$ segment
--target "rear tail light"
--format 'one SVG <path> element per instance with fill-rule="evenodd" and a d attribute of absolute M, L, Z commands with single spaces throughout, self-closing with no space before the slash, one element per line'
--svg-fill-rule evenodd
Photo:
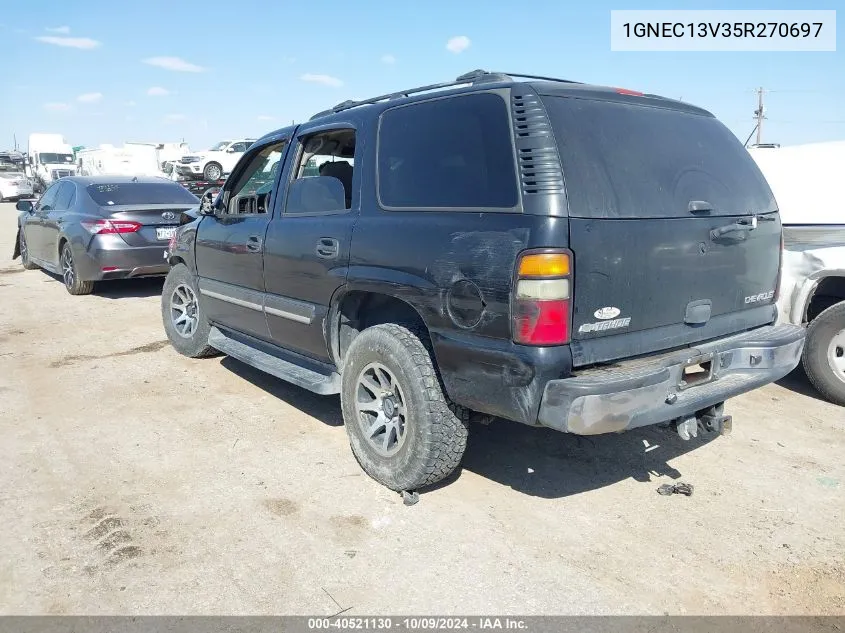
<path fill-rule="evenodd" d="M 112 220 L 107 220 L 103 219 L 92 222 L 81 222 L 82 226 L 91 234 L 114 234 L 131 233 L 136 232 L 143 227 L 140 223 L 130 221 Z"/>
<path fill-rule="evenodd" d="M 518 257 L 513 302 L 513 338 L 516 343 L 527 345 L 558 345 L 568 343 L 570 339 L 571 307 L 571 280 L 572 258 L 571 253 L 559 250 L 525 251 Z"/>

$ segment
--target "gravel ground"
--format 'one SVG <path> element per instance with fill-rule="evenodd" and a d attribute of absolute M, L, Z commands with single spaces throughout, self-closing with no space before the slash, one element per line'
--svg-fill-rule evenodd
<path fill-rule="evenodd" d="M 473 428 L 462 470 L 411 507 L 361 473 L 349 449 L 336 397 L 320 397 L 263 375 L 229 358 L 190 360 L 175 353 L 167 343 L 159 317 L 160 280 L 105 283 L 93 296 L 71 297 L 53 277 L 41 271 L 26 271 L 10 257 L 16 229 L 14 205 L 0 206 L 0 458 L 0 614 L 337 614 L 497 613 L 502 614 L 845 614 L 845 410 L 819 400 L 801 374 L 728 402 L 735 429 L 731 436 L 684 441 L 659 428 L 585 439 L 500 421 Z M 658 485 L 679 480 L 695 485 L 692 497 L 657 495 Z"/>

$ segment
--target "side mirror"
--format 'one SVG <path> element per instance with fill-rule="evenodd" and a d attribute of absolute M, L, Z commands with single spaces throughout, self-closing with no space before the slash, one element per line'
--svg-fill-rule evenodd
<path fill-rule="evenodd" d="M 198 213 L 201 215 L 215 215 L 214 199 L 214 195 L 218 192 L 206 191 L 201 198 L 200 205 Z"/>
<path fill-rule="evenodd" d="M 235 151 L 235 149 L 234 148 L 230 146 L 226 150 L 225 149 L 226 153 L 234 153 Z"/>
<path fill-rule="evenodd" d="M 28 200 L 19 200 L 16 204 L 16 209 L 19 211 L 26 212 L 31 214 L 34 210 L 34 205 L 32 201 Z"/>

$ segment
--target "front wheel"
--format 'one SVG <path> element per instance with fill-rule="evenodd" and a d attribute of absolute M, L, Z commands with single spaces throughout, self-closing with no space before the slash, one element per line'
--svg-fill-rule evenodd
<path fill-rule="evenodd" d="M 342 373 L 341 403 L 345 425 L 353 453 L 367 474 L 392 490 L 409 491 L 433 484 L 451 474 L 458 466 L 466 448 L 469 412 L 449 402 L 444 392 L 431 355 L 424 342 L 427 338 L 425 334 L 397 324 L 383 324 L 366 329 L 354 339 L 347 353 Z"/>
<path fill-rule="evenodd" d="M 810 381 L 823 396 L 831 402 L 845 406 L 845 300 L 826 309 L 811 321 L 807 329 L 807 337 L 802 360 L 805 371 Z"/>
<path fill-rule="evenodd" d="M 39 267 L 31 261 L 29 255 L 28 245 L 27 245 L 23 228 L 19 229 L 19 251 L 23 268 L 27 270 L 34 270 Z"/>
<path fill-rule="evenodd" d="M 207 343 L 211 326 L 201 311 L 198 298 L 199 292 L 195 276 L 190 271 L 184 263 L 173 266 L 166 277 L 161 296 L 161 308 L 164 327 L 170 343 L 179 353 L 192 358 L 210 357 L 218 352 Z"/>
<path fill-rule="evenodd" d="M 68 292 L 72 295 L 86 295 L 92 293 L 94 286 L 94 282 L 80 279 L 75 263 L 72 248 L 69 242 L 66 242 L 62 248 L 60 260 L 61 260 L 61 271 L 64 284 Z"/>

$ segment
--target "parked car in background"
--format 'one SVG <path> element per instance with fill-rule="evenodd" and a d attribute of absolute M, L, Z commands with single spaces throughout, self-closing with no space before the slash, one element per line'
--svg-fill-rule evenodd
<path fill-rule="evenodd" d="M 215 201 L 204 199 L 200 218 L 179 228 L 168 247 L 170 270 L 162 294 L 162 322 L 174 349 L 192 358 L 223 352 L 263 371 L 320 394 L 338 394 L 352 451 L 367 474 L 393 490 L 412 490 L 442 480 L 457 467 L 466 448 L 469 418 L 494 416 L 584 436 L 670 422 L 681 437 L 731 430 L 724 400 L 782 378 L 800 362 L 805 330 L 790 324 L 776 325 L 775 295 L 780 267 L 781 223 L 770 188 L 743 146 L 712 114 L 695 106 L 653 95 L 563 81 L 475 71 L 450 82 L 337 105 L 302 124 L 277 130 L 256 142 L 238 163 Z"/>
<path fill-rule="evenodd" d="M 238 139 L 219 142 L 206 151 L 189 154 L 182 157 L 174 164 L 178 174 L 184 177 L 213 181 L 221 179 L 230 172 L 243 154 L 256 139 Z"/>
<path fill-rule="evenodd" d="M 18 200 L 21 198 L 33 196 L 33 188 L 29 179 L 25 174 L 22 167 L 10 162 L 8 163 L 0 163 L 0 202 L 12 200 Z"/>
<path fill-rule="evenodd" d="M 771 186 L 778 203 L 784 229 L 783 271 L 778 305 L 780 322 L 807 325 L 807 338 L 802 361 L 807 376 L 822 395 L 831 402 L 845 406 L 845 206 L 841 192 L 841 182 L 845 167 L 845 141 L 781 147 L 753 148 L 749 150 Z"/>
<path fill-rule="evenodd" d="M 163 257 L 164 248 L 174 233 L 184 213 L 198 206 L 198 199 L 179 185 L 163 178 L 149 177 L 68 177 L 49 187 L 37 202 L 21 201 L 16 204 L 20 212 L 17 236 L 13 259 L 19 256 L 26 269 L 42 268 L 61 276 L 69 294 L 80 295 L 92 292 L 95 282 L 116 279 L 166 274 L 169 268 Z"/>

